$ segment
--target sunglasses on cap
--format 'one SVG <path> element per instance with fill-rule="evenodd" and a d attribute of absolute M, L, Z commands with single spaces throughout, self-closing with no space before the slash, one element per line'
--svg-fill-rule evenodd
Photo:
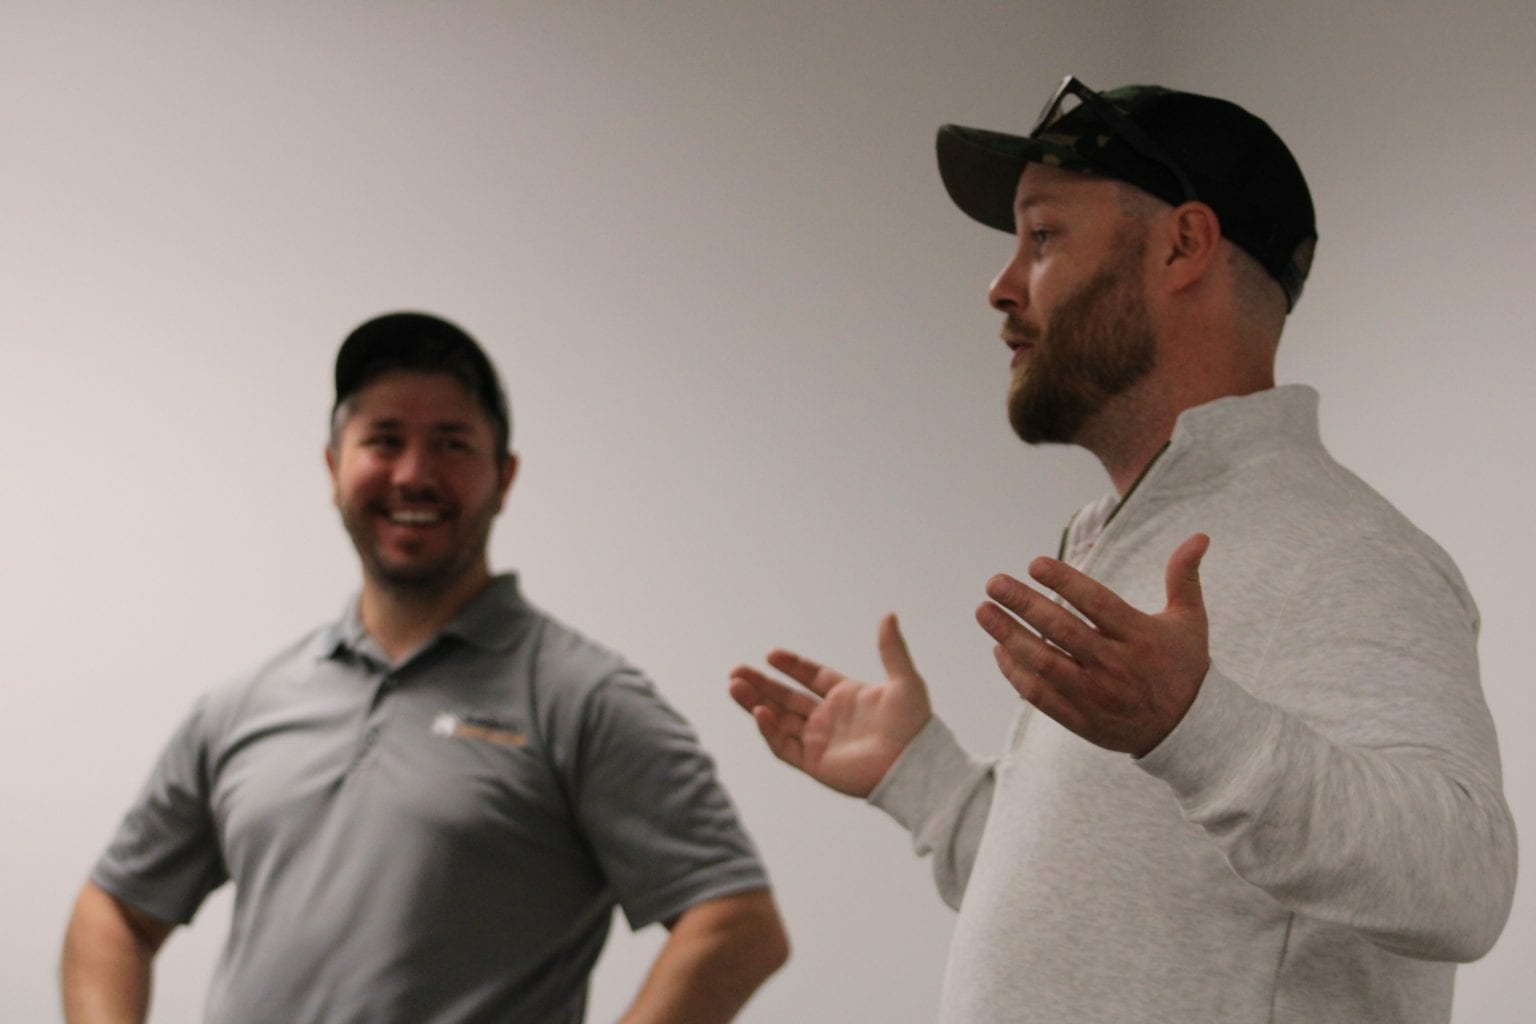
<path fill-rule="evenodd" d="M 1116 107 L 1113 103 L 1085 85 L 1073 75 L 1067 75 L 1043 107 L 1029 136 L 1037 137 L 1051 129 L 1064 118 L 1084 107 L 1104 126 L 1140 155 L 1166 169 L 1179 184 L 1185 202 L 1198 200 L 1199 196 L 1188 176 L 1178 162 L 1160 145 Z"/>

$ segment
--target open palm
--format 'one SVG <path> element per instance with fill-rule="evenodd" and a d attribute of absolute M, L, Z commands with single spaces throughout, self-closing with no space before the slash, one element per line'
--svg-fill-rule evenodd
<path fill-rule="evenodd" d="M 866 684 L 787 650 L 776 649 L 767 656 L 768 664 L 805 688 L 788 686 L 751 667 L 741 665 L 731 672 L 730 693 L 737 703 L 753 715 L 761 734 L 776 756 L 831 788 L 848 795 L 866 797 L 932 714 L 926 686 L 914 667 L 894 615 L 886 615 L 879 624 L 879 654 L 888 678 L 883 684 Z"/>

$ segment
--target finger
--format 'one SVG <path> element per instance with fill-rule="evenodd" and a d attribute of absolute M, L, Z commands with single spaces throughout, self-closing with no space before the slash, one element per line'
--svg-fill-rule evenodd
<path fill-rule="evenodd" d="M 994 657 L 1001 672 L 1020 697 L 1071 731 L 1081 735 L 1088 724 L 1086 717 L 1045 677 L 1017 659 L 1008 649 L 1000 644 L 994 647 Z"/>
<path fill-rule="evenodd" d="M 738 704 L 750 711 L 757 706 L 768 704 L 789 713 L 805 717 L 814 711 L 819 702 L 803 691 L 786 686 L 747 666 L 738 666 L 731 674 L 729 691 Z"/>
<path fill-rule="evenodd" d="M 1029 575 L 1038 582 L 1056 593 L 1103 633 L 1112 636 L 1122 636 L 1125 630 L 1132 627 L 1142 614 L 1109 589 L 1087 575 L 1059 560 L 1042 556 L 1033 560 L 1029 567 Z"/>
<path fill-rule="evenodd" d="M 1204 613 L 1202 586 L 1198 570 L 1210 543 L 1210 537 L 1201 532 L 1188 537 L 1174 552 L 1166 565 L 1165 582 L 1168 609 Z"/>
<path fill-rule="evenodd" d="M 889 678 L 904 685 L 922 687 L 922 680 L 912 660 L 895 614 L 890 612 L 881 619 L 878 630 L 878 649 L 882 665 Z"/>
<path fill-rule="evenodd" d="M 1075 655 L 1082 655 L 1098 638 L 1097 634 L 1072 612 L 1026 584 L 1007 574 L 999 574 L 989 579 L 985 589 L 988 596 L 1015 614 L 1037 632 L 1040 637 Z M 1003 638 L 994 632 L 994 638 L 1002 642 Z M 1006 623 L 998 622 L 999 627 L 1006 627 Z"/>
<path fill-rule="evenodd" d="M 732 676 L 728 684 L 728 692 L 733 701 L 750 714 L 763 700 L 757 688 L 745 680 L 737 676 Z"/>
<path fill-rule="evenodd" d="M 1065 685 L 1070 679 L 1069 670 L 1076 670 L 1077 664 L 1070 654 L 1046 642 L 995 604 L 985 603 L 977 608 L 975 615 L 977 622 L 996 641 L 998 648 L 1006 652 L 1016 664 L 1036 675 L 1049 675 L 1058 679 L 1058 685 Z"/>
<path fill-rule="evenodd" d="M 804 721 L 777 714 L 770 706 L 762 705 L 753 710 L 753 717 L 760 733 L 775 756 L 793 767 L 801 769 L 804 761 L 804 748 L 800 729 Z"/>
<path fill-rule="evenodd" d="M 823 697 L 843 678 L 841 674 L 816 662 L 784 649 L 776 649 L 769 653 L 766 660 L 774 668 L 800 683 L 817 695 Z"/>
<path fill-rule="evenodd" d="M 728 684 L 728 692 L 732 699 L 747 712 L 753 712 L 756 707 L 769 703 L 769 699 L 760 686 L 739 674 L 732 674 Z"/>

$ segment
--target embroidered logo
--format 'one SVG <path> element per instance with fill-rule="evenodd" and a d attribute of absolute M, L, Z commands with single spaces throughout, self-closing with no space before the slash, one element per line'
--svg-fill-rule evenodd
<path fill-rule="evenodd" d="M 434 720 L 430 729 L 434 735 L 485 741 L 511 748 L 521 748 L 528 742 L 527 734 L 517 729 L 515 722 L 503 721 L 486 716 L 472 715 L 460 715 L 449 712 L 440 712 Z"/>

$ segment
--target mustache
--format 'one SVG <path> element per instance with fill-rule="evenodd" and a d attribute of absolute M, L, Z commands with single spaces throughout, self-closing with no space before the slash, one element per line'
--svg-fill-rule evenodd
<path fill-rule="evenodd" d="M 1042 336 L 1040 328 L 1028 324 L 1015 315 L 1009 314 L 1005 318 L 1001 332 L 1002 340 L 1019 339 L 1033 343 L 1039 341 Z"/>

